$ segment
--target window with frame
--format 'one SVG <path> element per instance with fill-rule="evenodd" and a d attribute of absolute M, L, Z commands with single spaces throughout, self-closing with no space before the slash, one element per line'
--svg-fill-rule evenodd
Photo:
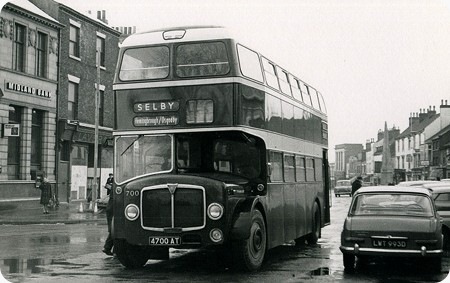
<path fill-rule="evenodd" d="M 226 46 L 223 42 L 206 42 L 202 43 L 197 43 L 183 44 L 176 47 L 176 75 L 180 77 L 213 76 L 229 74 L 230 66 Z"/>
<path fill-rule="evenodd" d="M 305 158 L 300 156 L 295 156 L 296 175 L 296 181 L 299 182 L 305 182 L 306 180 L 306 171 L 305 162 Z"/>
<path fill-rule="evenodd" d="M 258 54 L 255 52 L 243 46 L 238 44 L 237 46 L 240 68 L 243 75 L 261 82 L 263 81 L 263 76 Z"/>
<path fill-rule="evenodd" d="M 309 93 L 307 85 L 302 82 L 298 82 L 300 83 L 300 89 L 302 93 L 303 98 L 303 102 L 309 106 L 312 106 L 311 97 Z"/>
<path fill-rule="evenodd" d="M 280 88 L 283 93 L 288 95 L 291 96 L 292 96 L 288 74 L 288 73 L 279 67 L 277 67 L 277 71 L 279 82 Z"/>
<path fill-rule="evenodd" d="M 270 181 L 273 182 L 283 182 L 283 172 L 282 153 L 278 152 L 270 152 L 270 160 L 271 168 Z"/>
<path fill-rule="evenodd" d="M 287 182 L 295 182 L 295 159 L 294 155 L 284 155 L 284 181 Z"/>
<path fill-rule="evenodd" d="M 322 180 L 323 175 L 322 168 L 323 164 L 321 159 L 314 159 L 313 161 L 314 166 L 315 180 L 318 181 Z"/>
<path fill-rule="evenodd" d="M 14 65 L 14 70 L 21 72 L 25 72 L 25 68 L 26 48 L 26 27 L 20 24 L 16 23 L 15 22 L 15 27 L 14 48 L 15 52 Z"/>
<path fill-rule="evenodd" d="M 97 41 L 96 46 L 97 46 L 96 57 L 96 64 L 98 64 L 99 60 L 99 55 L 100 57 L 100 65 L 101 67 L 105 67 L 105 39 L 101 37 L 97 37 Z"/>
<path fill-rule="evenodd" d="M 278 78 L 277 78 L 275 69 L 275 65 L 268 61 L 267 59 L 263 58 L 262 57 L 262 61 L 267 84 L 268 85 L 278 90 L 279 90 Z"/>
<path fill-rule="evenodd" d="M 315 181 L 315 160 L 311 158 L 306 158 L 306 180 L 309 181 Z"/>
<path fill-rule="evenodd" d="M 69 82 L 68 101 L 68 107 L 67 118 L 73 120 L 77 120 L 78 118 L 78 102 L 79 88 L 78 84 L 77 84 L 73 82 Z"/>
<path fill-rule="evenodd" d="M 99 124 L 100 126 L 104 126 L 104 102 L 105 92 L 102 90 L 99 91 L 98 106 L 99 120 Z"/>
<path fill-rule="evenodd" d="M 80 57 L 80 28 L 74 25 L 70 25 L 70 29 L 69 48 L 69 55 L 71 55 L 78 58 Z"/>
<path fill-rule="evenodd" d="M 302 102 L 303 102 L 303 99 L 302 94 L 300 88 L 299 81 L 291 75 L 290 78 L 291 87 L 292 93 L 294 98 Z"/>
<path fill-rule="evenodd" d="M 197 124 L 212 123 L 214 119 L 214 105 L 213 100 L 188 100 L 186 104 L 186 124 Z"/>
<path fill-rule="evenodd" d="M 47 76 L 47 65 L 48 43 L 47 34 L 41 33 L 43 32 L 38 32 L 37 39 L 36 61 L 36 75 L 40 77 L 46 78 Z"/>
<path fill-rule="evenodd" d="M 20 176 L 19 172 L 20 164 L 20 145 L 21 141 L 20 137 L 8 137 L 8 145 L 7 168 L 7 174 L 9 180 L 18 180 Z M 9 106 L 9 119 L 8 123 L 13 124 L 21 124 L 22 108 L 17 106 Z"/>
<path fill-rule="evenodd" d="M 32 180 L 36 180 L 36 173 L 41 170 L 42 154 L 42 143 L 43 119 L 44 113 L 41 111 L 33 109 L 32 112 L 32 120 L 31 143 L 31 172 L 30 170 Z"/>

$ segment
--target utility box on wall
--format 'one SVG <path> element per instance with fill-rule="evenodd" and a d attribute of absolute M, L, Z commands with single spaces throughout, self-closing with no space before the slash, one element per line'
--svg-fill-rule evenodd
<path fill-rule="evenodd" d="M 19 137 L 20 135 L 20 124 L 3 124 L 3 128 L 2 135 L 4 137 Z"/>

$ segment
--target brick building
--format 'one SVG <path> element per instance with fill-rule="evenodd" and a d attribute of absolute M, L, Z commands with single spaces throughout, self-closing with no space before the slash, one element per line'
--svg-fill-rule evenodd
<path fill-rule="evenodd" d="M 53 184 L 56 178 L 55 155 L 55 141 L 57 106 L 59 32 L 62 25 L 54 18 L 45 13 L 27 0 L 12 0 L 2 7 L 0 19 L 0 122 L 2 126 L 0 140 L 0 200 L 22 199 L 37 199 L 41 193 L 35 189 L 37 176 L 46 176 Z"/>
<path fill-rule="evenodd" d="M 108 174 L 112 172 L 113 160 L 112 134 L 113 122 L 113 93 L 112 86 L 119 48 L 118 44 L 121 33 L 108 26 L 104 10 L 95 16 L 78 11 L 66 5 L 50 0 L 30 0 L 34 4 L 59 21 L 64 27 L 61 31 L 58 114 L 57 143 L 58 158 L 57 175 L 57 184 L 60 201 L 69 201 L 75 199 L 86 199 L 91 191 L 94 175 L 99 176 L 98 183 L 100 188 L 106 181 Z M 95 95 L 97 90 L 99 84 L 99 143 L 95 145 L 94 131 L 95 127 Z M 98 146 L 98 173 L 94 173 L 94 146 Z M 98 85 L 97 66 L 97 56 L 100 56 L 100 82 Z M 97 196 L 101 196 L 107 192 L 99 188 Z"/>

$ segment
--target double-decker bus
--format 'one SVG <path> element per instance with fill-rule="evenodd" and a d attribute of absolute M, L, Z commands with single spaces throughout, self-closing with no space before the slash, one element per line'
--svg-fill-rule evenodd
<path fill-rule="evenodd" d="M 120 262 L 129 269 L 144 266 L 149 258 L 169 258 L 169 248 L 198 248 L 213 246 L 228 252 L 235 267 L 251 271 L 259 269 L 268 249 L 290 242 L 316 243 L 321 234 L 321 229 L 330 222 L 329 209 L 330 205 L 327 118 L 324 100 L 317 90 L 264 56 L 242 44 L 221 27 L 182 27 L 130 35 L 121 45 L 114 85 L 115 96 L 114 163 L 114 214 L 113 227 L 114 249 Z"/>

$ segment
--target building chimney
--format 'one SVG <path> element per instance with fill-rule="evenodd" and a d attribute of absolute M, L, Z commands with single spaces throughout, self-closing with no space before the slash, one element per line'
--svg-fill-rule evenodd
<path fill-rule="evenodd" d="M 447 100 L 445 100 L 445 105 L 443 100 L 441 100 L 440 111 L 440 124 L 441 130 L 449 125 L 450 125 L 450 105 L 447 104 Z"/>
<path fill-rule="evenodd" d="M 97 11 L 97 19 L 100 20 L 101 20 L 101 11 Z"/>

